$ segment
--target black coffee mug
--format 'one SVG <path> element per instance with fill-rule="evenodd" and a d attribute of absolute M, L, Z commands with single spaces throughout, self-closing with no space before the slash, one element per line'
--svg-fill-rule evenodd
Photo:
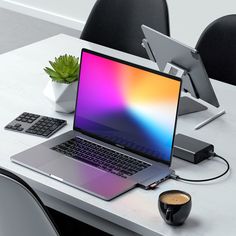
<path fill-rule="evenodd" d="M 171 191 L 166 191 L 160 194 L 158 201 L 158 206 L 160 213 L 162 217 L 165 221 L 168 224 L 177 226 L 183 224 L 189 215 L 189 214 L 191 210 L 192 202 L 191 197 L 188 193 L 178 190 L 169 190 Z"/>

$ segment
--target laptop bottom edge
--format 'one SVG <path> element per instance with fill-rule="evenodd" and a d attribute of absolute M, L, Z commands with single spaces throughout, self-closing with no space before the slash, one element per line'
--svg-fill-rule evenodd
<path fill-rule="evenodd" d="M 99 176 L 98 177 L 96 181 L 91 181 L 84 183 L 80 185 L 77 184 L 53 174 L 49 174 L 49 173 L 44 171 L 39 168 L 35 168 L 19 161 L 15 160 L 11 158 L 12 162 L 13 162 L 29 169 L 37 172 L 43 175 L 51 178 L 67 185 L 100 198 L 104 200 L 109 201 L 136 187 L 137 183 L 133 181 L 125 179 L 120 178 L 116 176 L 107 176 L 107 174 Z"/>

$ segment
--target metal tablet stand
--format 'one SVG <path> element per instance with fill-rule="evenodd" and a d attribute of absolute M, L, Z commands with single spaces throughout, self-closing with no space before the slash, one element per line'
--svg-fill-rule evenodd
<path fill-rule="evenodd" d="M 192 97 L 199 98 L 198 94 L 191 77 L 190 73 L 186 70 L 176 65 L 172 62 L 168 62 L 165 67 L 163 72 L 171 75 L 176 76 L 182 79 L 182 91 L 190 93 Z M 207 107 L 186 96 L 181 96 L 180 101 L 178 114 L 179 116 L 191 113 L 202 111 L 207 109 Z M 143 39 L 142 44 L 142 45 L 146 50 L 149 57 L 152 61 L 158 64 L 152 52 L 146 39 Z"/>

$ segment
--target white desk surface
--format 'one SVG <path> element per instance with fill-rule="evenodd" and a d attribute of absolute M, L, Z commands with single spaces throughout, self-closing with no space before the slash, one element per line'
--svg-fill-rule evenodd
<path fill-rule="evenodd" d="M 211 143 L 215 145 L 215 151 L 227 159 L 231 165 L 231 173 L 222 179 L 210 184 L 190 184 L 169 180 L 159 186 L 156 190 L 148 191 L 137 188 L 111 201 L 107 202 L 47 177 L 10 162 L 10 156 L 44 141 L 46 139 L 3 130 L 4 126 L 23 112 L 26 111 L 54 117 L 68 119 L 68 125 L 61 130 L 57 135 L 72 129 L 73 121 L 73 116 L 54 112 L 52 104 L 44 97 L 42 92 L 48 80 L 43 68 L 48 65 L 48 61 L 64 53 L 72 54 L 79 57 L 82 47 L 93 49 L 144 65 L 152 67 L 156 67 L 152 62 L 123 53 L 92 44 L 66 35 L 61 34 L 10 52 L 0 55 L 0 105 L 1 109 L 0 130 L 0 165 L 20 175 L 34 187 L 47 205 L 97 227 L 114 234 L 132 235 L 136 233 L 144 235 L 205 235 L 209 236 L 236 235 L 236 197 L 236 176 L 234 172 L 236 165 L 236 153 L 235 149 L 236 141 L 236 111 L 235 107 L 236 93 L 236 87 L 212 80 L 212 82 L 222 108 L 216 109 L 212 107 L 203 112 L 184 116 L 178 119 L 177 132 L 184 133 Z M 192 195 L 193 206 L 189 217 L 184 225 L 180 227 L 171 227 L 162 220 L 157 208 L 157 200 L 160 193 L 170 189 L 178 189 L 186 191 Z M 188 178 L 203 178 L 213 176 L 223 171 L 226 166 L 219 160 L 206 161 L 196 166 L 174 158 L 172 166 L 180 176 Z M 195 132 L 194 126 L 223 108 L 226 110 L 226 114 Z"/>

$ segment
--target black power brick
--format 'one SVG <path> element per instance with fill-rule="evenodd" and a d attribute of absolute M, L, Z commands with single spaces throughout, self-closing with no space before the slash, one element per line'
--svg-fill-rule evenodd
<path fill-rule="evenodd" d="M 214 152 L 214 147 L 213 145 L 194 138 L 181 134 L 176 134 L 175 139 L 173 151 L 173 155 L 176 157 L 192 163 L 197 164 L 202 161 L 211 157 Z"/>

